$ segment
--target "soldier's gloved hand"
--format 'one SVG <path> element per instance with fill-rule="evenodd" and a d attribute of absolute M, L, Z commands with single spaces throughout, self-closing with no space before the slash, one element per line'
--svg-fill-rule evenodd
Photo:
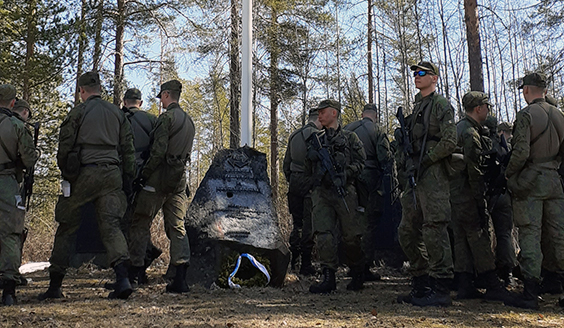
<path fill-rule="evenodd" d="M 489 213 L 487 209 L 487 204 L 485 199 L 481 199 L 477 201 L 478 213 L 478 217 L 481 229 L 482 228 L 483 229 L 487 227 L 489 223 Z"/>
<path fill-rule="evenodd" d="M 319 161 L 319 152 L 313 148 L 311 146 L 307 151 L 307 157 L 310 161 L 315 162 Z"/>
<path fill-rule="evenodd" d="M 428 154 L 425 154 L 422 159 L 421 162 L 421 171 L 422 171 L 428 168 L 434 163 Z"/>

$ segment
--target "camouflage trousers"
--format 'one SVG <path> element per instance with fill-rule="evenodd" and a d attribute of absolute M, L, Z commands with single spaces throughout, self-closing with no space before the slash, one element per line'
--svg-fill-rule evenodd
<path fill-rule="evenodd" d="M 333 188 L 329 189 L 320 186 L 314 189 L 312 193 L 312 220 L 317 250 L 319 254 L 319 258 L 322 268 L 327 268 L 337 271 L 339 264 L 339 245 L 342 245 L 344 256 L 344 261 L 350 268 L 359 269 L 364 265 L 364 256 L 361 245 L 361 240 L 364 229 L 363 228 L 361 214 L 356 210 L 358 206 L 358 200 L 354 185 L 349 185 L 346 189 L 347 194 L 345 200 L 350 210 L 350 214 L 346 209 L 343 200 Z"/>
<path fill-rule="evenodd" d="M 0 276 L 1 280 L 14 280 L 19 279 L 19 268 L 21 264 L 21 247 L 22 243 L 21 236 L 24 228 L 25 210 L 21 208 L 21 200 L 18 183 L 13 175 L 0 175 L 0 269 Z M 18 208 L 18 201 L 20 203 Z"/>
<path fill-rule="evenodd" d="M 357 184 L 357 189 L 359 201 L 359 205 L 364 208 L 364 212 L 362 216 L 363 220 L 364 232 L 362 239 L 362 245 L 367 263 L 372 264 L 376 249 L 376 241 L 377 229 L 383 212 L 384 202 L 382 183 L 382 175 L 378 170 L 364 169 Z"/>
<path fill-rule="evenodd" d="M 497 268 L 515 268 L 518 264 L 516 255 L 517 241 L 514 233 L 513 214 L 509 192 L 505 192 L 498 199 L 491 213 L 491 216 L 495 233 L 496 244 L 495 251 Z"/>
<path fill-rule="evenodd" d="M 293 228 L 289 238 L 290 249 L 293 254 L 297 253 L 302 254 L 307 253 L 311 254 L 314 244 L 312 226 L 312 199 L 310 194 L 303 196 L 297 195 L 292 193 L 288 193 L 288 207 L 293 220 Z"/>
<path fill-rule="evenodd" d="M 515 225 L 519 228 L 520 262 L 521 271 L 526 279 L 541 279 L 541 266 L 544 262 L 546 269 L 553 272 L 564 273 L 564 194 L 560 178 L 556 170 L 538 170 L 538 175 L 533 188 L 531 188 L 527 196 L 523 198 L 512 198 L 513 212 Z M 543 262 L 543 256 L 548 260 Z"/>
<path fill-rule="evenodd" d="M 122 188 L 122 176 L 118 166 L 111 165 L 107 166 L 87 167 L 82 168 L 77 180 L 72 184 L 70 197 L 66 198 L 60 195 L 55 210 L 55 221 L 59 223 L 55 236 L 54 244 L 50 261 L 50 271 L 64 274 L 69 266 L 70 258 L 76 247 L 76 235 L 81 223 L 80 208 L 87 203 L 93 202 L 96 208 L 96 216 L 102 242 L 106 250 L 109 263 L 114 266 L 129 259 L 126 240 L 120 228 L 120 223 L 126 209 L 126 198 Z"/>
<path fill-rule="evenodd" d="M 165 194 L 157 191 L 155 192 L 148 191 L 143 189 L 137 195 L 135 202 L 135 208 L 131 223 L 129 234 L 129 249 L 131 257 L 132 265 L 140 267 L 144 265 L 144 261 L 147 247 L 151 237 L 150 230 L 153 219 L 161 208 L 163 209 L 164 219 L 164 226 L 166 234 L 170 241 L 170 261 L 172 265 L 188 264 L 190 261 L 190 249 L 188 237 L 185 228 L 185 219 L 188 203 L 187 195 L 185 190 L 175 193 Z"/>
<path fill-rule="evenodd" d="M 489 222 L 482 225 L 479 218 L 477 205 L 475 199 L 471 199 L 462 203 L 451 202 L 452 212 L 452 220 L 451 224 L 454 238 L 454 252 L 455 256 L 454 267 L 454 271 L 474 274 L 487 272 L 495 269 L 495 257 L 492 247 L 491 236 L 488 230 L 489 226 Z"/>
<path fill-rule="evenodd" d="M 409 184 L 401 196 L 402 219 L 398 228 L 398 236 L 400 244 L 410 263 L 410 273 L 414 276 L 419 276 L 427 273 L 434 278 L 453 278 L 453 263 L 449 237 L 447 230 L 451 215 L 449 179 L 441 162 L 432 165 L 424 172 L 418 180 L 415 190 L 416 203 L 414 205 L 413 190 Z"/>

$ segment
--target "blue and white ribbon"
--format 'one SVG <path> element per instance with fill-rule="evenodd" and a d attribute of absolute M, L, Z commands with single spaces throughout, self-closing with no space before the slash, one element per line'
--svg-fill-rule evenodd
<path fill-rule="evenodd" d="M 234 270 L 229 276 L 228 280 L 228 284 L 230 288 L 241 288 L 241 286 L 232 282 L 232 279 L 238 271 L 239 269 L 242 257 L 244 257 L 248 259 L 254 267 L 260 270 L 267 278 L 267 285 L 270 281 L 270 276 L 266 267 L 257 260 L 250 254 L 247 253 L 243 253 L 238 257 L 235 269 Z"/>

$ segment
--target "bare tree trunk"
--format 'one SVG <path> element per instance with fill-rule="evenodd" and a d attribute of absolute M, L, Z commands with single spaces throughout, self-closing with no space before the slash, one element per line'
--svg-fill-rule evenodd
<path fill-rule="evenodd" d="M 278 75 L 279 49 L 277 41 L 278 39 L 277 33 L 278 27 L 278 14 L 274 8 L 272 8 L 271 21 L 268 40 L 269 44 L 270 64 L 269 70 L 270 78 L 270 141 L 271 147 L 270 151 L 271 163 L 271 183 L 273 200 L 278 204 L 278 187 L 279 183 L 278 174 L 278 108 L 279 100 L 278 89 L 279 79 Z"/>
<path fill-rule="evenodd" d="M 230 148 L 235 149 L 239 147 L 240 143 L 240 123 L 239 119 L 240 107 L 241 92 L 240 88 L 241 84 L 241 74 L 239 56 L 239 23 L 238 4 L 239 0 L 231 0 L 231 28 L 230 51 Z"/>
<path fill-rule="evenodd" d="M 336 67 L 337 71 L 337 82 L 338 96 L 338 100 L 341 104 L 342 100 L 341 93 L 341 82 L 340 59 L 340 36 L 339 17 L 338 6 L 337 2 L 335 2 L 335 6 L 336 14 L 335 12 L 336 22 L 336 39 L 337 37 L 336 44 L 336 55 L 337 63 Z"/>
<path fill-rule="evenodd" d="M 481 46 L 479 28 L 479 20 L 477 4 L 477 0 L 464 0 L 464 7 L 468 50 L 468 52 L 470 79 L 470 87 L 472 91 L 484 91 L 484 84 L 482 64 Z"/>
<path fill-rule="evenodd" d="M 24 68 L 23 83 L 23 99 L 29 100 L 30 96 L 30 76 L 33 69 L 33 60 L 35 49 L 36 25 L 36 6 L 37 8 L 36 0 L 28 0 L 27 3 L 28 4 L 27 23 L 26 48 L 26 52 Z"/>
<path fill-rule="evenodd" d="M 96 11 L 96 15 L 95 34 L 93 56 L 92 71 L 98 71 L 100 66 L 101 57 L 102 35 L 103 24 L 104 16 L 104 0 L 98 0 Z"/>
<path fill-rule="evenodd" d="M 78 78 L 82 75 L 83 71 L 84 59 L 84 54 L 86 46 L 86 23 L 85 21 L 87 5 L 87 0 L 82 0 L 81 7 L 80 29 L 79 40 L 78 39 L 79 45 L 77 57 L 77 70 L 76 83 L 74 104 L 76 107 L 80 102 L 80 97 L 78 85 Z"/>
<path fill-rule="evenodd" d="M 124 55 L 123 51 L 124 47 L 125 14 L 126 0 L 117 0 L 116 27 L 115 55 L 114 80 L 114 88 L 113 103 L 120 108 L 123 91 L 123 82 L 124 60 Z"/>
<path fill-rule="evenodd" d="M 374 88 L 373 73 L 372 50 L 372 42 L 373 44 L 372 37 L 373 33 L 372 18 L 372 1 L 368 0 L 368 9 L 367 16 L 368 14 L 367 33 L 367 51 L 368 73 L 368 98 L 369 96 L 368 103 L 374 103 Z"/>

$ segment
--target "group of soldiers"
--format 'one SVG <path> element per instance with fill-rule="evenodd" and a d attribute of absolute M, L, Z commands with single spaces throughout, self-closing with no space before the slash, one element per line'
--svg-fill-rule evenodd
<path fill-rule="evenodd" d="M 412 277 L 412 289 L 408 295 L 398 295 L 398 302 L 422 306 L 448 306 L 452 303 L 450 290 L 457 289 L 457 299 L 483 298 L 522 308 L 538 309 L 538 296 L 542 293 L 561 294 L 564 276 L 564 194 L 559 170 L 564 154 L 564 117 L 547 94 L 547 78 L 541 73 L 525 75 L 520 86 L 528 106 L 518 112 L 513 129 L 509 123 L 497 124 L 497 119 L 489 114 L 493 105 L 485 93 L 473 90 L 463 96 L 464 117 L 455 123 L 454 110 L 448 100 L 436 91 L 440 71 L 433 63 L 424 61 L 410 67 L 418 93 L 411 114 L 406 117 L 398 110 L 399 127 L 394 133 L 395 140 L 391 145 L 386 135 L 376 123 L 376 107 L 371 103 L 364 107 L 361 120 L 342 127 L 339 120 L 342 104 L 332 99 L 325 100 L 309 112 L 309 123 L 290 135 L 284 162 L 284 173 L 289 183 L 288 202 L 294 225 L 290 240 L 293 269 L 301 261 L 300 274 L 315 273 L 311 263 L 312 247 L 316 246 L 322 271 L 322 280 L 310 286 L 311 293 L 328 293 L 336 289 L 335 273 L 341 262 L 349 266 L 351 279 L 346 289 L 359 291 L 365 281 L 380 278 L 369 269 L 374 262 L 374 234 L 382 215 L 383 201 L 382 178 L 385 172 L 396 171 L 401 192 L 402 219 L 398 229 L 399 243 L 409 262 L 409 271 Z M 522 293 L 509 292 L 506 286 L 515 285 L 514 270 L 525 285 Z M 558 304 L 564 306 L 563 297 Z"/>
<path fill-rule="evenodd" d="M 315 245 L 322 271 L 321 280 L 310 286 L 310 293 L 326 294 L 336 290 L 335 272 L 342 263 L 348 265 L 351 278 L 347 290 L 361 290 L 365 281 L 381 278 L 370 269 L 375 259 L 375 232 L 379 226 L 385 201 L 383 175 L 396 171 L 401 193 L 402 218 L 398 230 L 399 242 L 410 264 L 409 271 L 413 279 L 410 294 L 398 296 L 398 302 L 422 306 L 447 306 L 451 304 L 452 279 L 457 275 L 457 299 L 484 298 L 523 308 L 538 308 L 538 295 L 543 292 L 561 293 L 564 267 L 564 194 L 559 170 L 564 153 L 564 115 L 546 99 L 547 78 L 538 72 L 525 76 L 520 87 L 528 106 L 518 113 L 513 130 L 508 123 L 499 124 L 490 114 L 492 103 L 484 92 L 472 91 L 463 96 L 464 118 L 454 123 L 454 108 L 436 90 L 440 70 L 429 61 L 410 66 L 418 92 L 411 114 L 406 117 L 398 110 L 399 127 L 394 134 L 395 140 L 392 144 L 377 122 L 377 107 L 371 103 L 363 107 L 362 119 L 343 127 L 340 122 L 341 104 L 333 99 L 324 100 L 309 112 L 308 123 L 290 135 L 283 165 L 284 173 L 289 183 L 288 202 L 294 228 L 290 236 L 291 266 L 304 275 L 313 275 L 312 252 Z M 158 96 L 166 111 L 156 117 L 143 110 L 141 92 L 135 88 L 126 91 L 122 110 L 101 98 L 101 84 L 97 72 L 87 72 L 78 78 L 78 88 L 83 102 L 70 111 L 60 127 L 57 162 L 66 186 L 56 205 L 55 218 L 58 225 L 51 257 L 49 289 L 38 296 L 40 300 L 63 297 L 62 285 L 81 222 L 81 207 L 88 203 L 94 203 L 101 238 L 116 276 L 109 298 L 128 299 L 135 285 L 145 283 L 147 265 L 162 252 L 151 243 L 150 226 L 157 212 L 163 209 L 165 230 L 170 242 L 170 261 L 176 275 L 165 290 L 175 293 L 188 292 L 186 273 L 190 258 L 190 249 L 184 223 L 188 202 L 185 166 L 190 157 L 195 131 L 193 120 L 179 105 L 182 84 L 175 79 L 162 84 Z M 10 85 L 0 85 L 0 271 L 4 305 L 15 304 L 26 205 L 21 192 L 22 174 L 31 171 L 40 154 L 25 123 L 32 113 L 28 102 L 16 99 L 16 89 Z M 512 272 L 519 267 L 525 290 L 520 294 L 510 293 L 505 287 L 513 282 Z M 516 249 L 514 224 L 518 229 L 519 244 Z"/>
<path fill-rule="evenodd" d="M 185 167 L 190 158 L 195 131 L 193 120 L 179 105 L 182 84 L 175 79 L 162 84 L 157 96 L 166 110 L 156 117 L 140 109 L 142 102 L 141 92 L 136 89 L 128 89 L 124 96 L 124 107 L 121 109 L 101 98 L 101 82 L 97 72 L 87 72 L 79 77 L 77 84 L 82 102 L 68 113 L 60 128 L 57 162 L 63 178 L 63 195 L 60 195 L 55 210 L 55 220 L 58 224 L 49 266 L 50 283 L 48 289 L 38 296 L 40 300 L 63 297 L 62 283 L 76 244 L 76 234 L 81 224 L 81 208 L 88 203 L 93 203 L 96 209 L 96 218 L 102 241 L 107 253 L 108 261 L 115 272 L 116 281 L 108 287 L 113 289 L 108 298 L 127 299 L 133 291 L 133 286 L 147 282 L 145 270 L 152 259 L 162 252 L 152 245 L 150 231 L 152 221 L 161 207 L 164 214 L 164 226 L 170 242 L 170 262 L 176 273 L 166 290 L 173 293 L 187 293 L 186 271 L 190 258 L 190 249 L 184 223 L 188 202 Z M 32 170 L 39 156 L 30 133 L 23 123 L 32 113 L 26 101 L 16 100 L 16 89 L 10 85 L 0 85 L 0 197 L 0 272 L 3 289 L 2 304 L 11 305 L 17 302 L 15 291 L 21 260 L 21 238 L 24 228 L 25 207 L 21 195 L 21 173 Z"/>

